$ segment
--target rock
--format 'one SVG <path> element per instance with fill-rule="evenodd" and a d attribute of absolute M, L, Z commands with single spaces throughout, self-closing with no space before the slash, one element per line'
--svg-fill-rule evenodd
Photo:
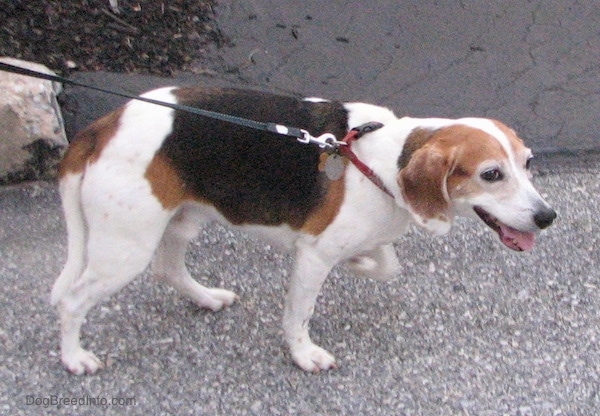
<path fill-rule="evenodd" d="M 57 96 L 62 87 L 57 83 L 0 71 L 0 185 L 26 180 L 49 179 L 55 176 L 56 165 L 68 143 L 66 137 L 60 108 L 57 101 Z M 48 68 L 42 65 L 1 56 L 0 61 L 11 65 L 20 66 L 33 70 L 53 74 Z"/>

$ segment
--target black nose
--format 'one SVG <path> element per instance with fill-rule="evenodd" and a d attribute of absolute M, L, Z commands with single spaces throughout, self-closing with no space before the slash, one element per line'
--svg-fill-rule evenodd
<path fill-rule="evenodd" d="M 549 208 L 544 208 L 535 213 L 534 217 L 534 221 L 537 226 L 541 229 L 545 229 L 552 224 L 557 215 L 553 209 Z"/>

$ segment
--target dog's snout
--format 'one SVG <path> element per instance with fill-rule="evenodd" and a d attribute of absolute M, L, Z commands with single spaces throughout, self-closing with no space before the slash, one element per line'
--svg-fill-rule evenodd
<path fill-rule="evenodd" d="M 544 208 L 537 211 L 534 216 L 534 221 L 537 226 L 541 229 L 545 229 L 552 224 L 557 215 L 553 209 L 548 207 L 549 208 Z"/>

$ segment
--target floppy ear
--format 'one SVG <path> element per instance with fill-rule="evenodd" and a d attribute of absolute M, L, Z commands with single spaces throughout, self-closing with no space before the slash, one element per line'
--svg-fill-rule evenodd
<path fill-rule="evenodd" d="M 447 188 L 447 179 L 451 172 L 453 165 L 453 157 L 444 149 L 438 149 L 430 144 L 426 144 L 412 154 L 406 166 L 399 171 L 397 178 L 403 201 L 416 223 L 433 233 L 437 235 L 442 235 L 448 232 L 451 227 L 454 217 Z"/>

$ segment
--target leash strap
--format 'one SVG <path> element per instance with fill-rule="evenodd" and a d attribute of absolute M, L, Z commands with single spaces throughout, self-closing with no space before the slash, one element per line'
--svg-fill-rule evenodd
<path fill-rule="evenodd" d="M 280 125 L 275 123 L 265 123 L 247 119 L 184 105 L 168 103 L 114 90 L 110 90 L 74 81 L 60 76 L 43 73 L 12 65 L 0 62 L 0 70 L 31 77 L 77 86 L 121 97 L 145 102 L 191 113 L 218 120 L 232 123 L 254 129 L 261 130 L 288 136 L 294 137 L 303 142 L 318 142 L 318 138 L 314 138 L 308 134 L 305 130 L 299 128 Z"/>
<path fill-rule="evenodd" d="M 119 91 L 106 89 L 74 81 L 61 76 L 44 73 L 0 62 L 0 70 L 17 74 L 60 83 L 72 85 L 126 98 L 145 102 L 170 108 L 176 110 L 184 111 L 194 114 L 255 129 L 293 137 L 302 143 L 315 143 L 326 150 L 339 152 L 339 154 L 347 158 L 370 180 L 384 192 L 393 197 L 392 193 L 388 190 L 381 179 L 374 171 L 361 161 L 351 149 L 351 143 L 365 134 L 382 127 L 381 123 L 371 122 L 352 129 L 342 141 L 337 141 L 334 135 L 326 133 L 318 137 L 311 136 L 306 130 L 295 127 L 291 127 L 268 122 L 262 122 L 179 104 L 174 104 L 142 97 Z"/>

